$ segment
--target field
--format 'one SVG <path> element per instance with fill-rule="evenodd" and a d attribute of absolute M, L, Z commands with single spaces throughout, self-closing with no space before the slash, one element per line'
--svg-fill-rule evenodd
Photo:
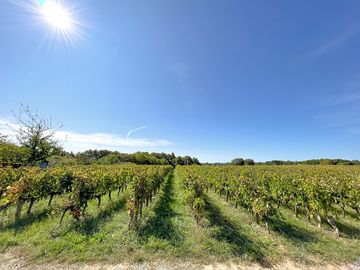
<path fill-rule="evenodd" d="M 82 263 L 127 264 L 163 262 L 175 265 L 188 262 L 194 265 L 223 264 L 247 265 L 254 264 L 264 267 L 270 267 L 290 262 L 304 266 L 344 265 L 358 260 L 360 253 L 360 167 L 349 166 L 179 166 L 174 169 L 170 166 L 113 165 L 109 166 L 80 166 L 42 170 L 33 168 L 1 169 L 0 253 L 21 255 L 33 264 L 70 263 Z"/>

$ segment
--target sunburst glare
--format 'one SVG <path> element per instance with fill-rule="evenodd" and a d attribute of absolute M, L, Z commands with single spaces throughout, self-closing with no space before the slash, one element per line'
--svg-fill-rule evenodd
<path fill-rule="evenodd" d="M 58 30 L 63 31 L 71 31 L 73 24 L 72 14 L 64 7 L 60 3 L 53 1 L 40 1 L 39 4 L 39 10 L 42 15 L 43 15 L 45 20 L 53 27 Z"/>
<path fill-rule="evenodd" d="M 27 26 L 32 25 L 37 32 L 43 30 L 44 34 L 44 38 L 40 43 L 41 47 L 45 43 L 49 43 L 54 44 L 55 41 L 58 44 L 62 44 L 68 47 L 70 46 L 74 46 L 77 42 L 85 40 L 84 35 L 84 24 L 78 20 L 81 14 L 78 1 L 56 0 L 23 0 L 17 1 L 9 0 L 14 4 L 20 7 L 27 15 L 26 17 L 28 22 Z"/>

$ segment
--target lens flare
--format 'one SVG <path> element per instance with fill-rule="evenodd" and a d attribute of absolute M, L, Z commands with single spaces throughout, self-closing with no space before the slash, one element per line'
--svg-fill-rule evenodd
<path fill-rule="evenodd" d="M 46 0 L 38 0 L 39 5 L 42 6 L 46 3 Z"/>
<path fill-rule="evenodd" d="M 45 21 L 49 23 L 51 27 L 53 27 L 57 30 L 63 31 L 66 32 L 66 31 L 71 32 L 73 27 L 73 21 L 71 13 L 57 1 L 42 1 L 38 3 L 41 5 L 39 6 L 40 12 L 43 16 L 45 20 Z"/>

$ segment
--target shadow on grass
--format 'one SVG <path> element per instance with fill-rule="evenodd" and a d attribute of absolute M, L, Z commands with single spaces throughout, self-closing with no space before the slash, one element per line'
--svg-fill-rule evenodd
<path fill-rule="evenodd" d="M 360 216 L 357 214 L 356 213 L 354 210 L 350 209 L 346 209 L 345 212 L 346 216 L 358 221 L 359 221 Z M 343 216 L 343 212 L 339 210 L 339 216 Z"/>
<path fill-rule="evenodd" d="M 47 208 L 28 214 L 24 214 L 17 220 L 14 219 L 14 221 L 6 225 L 2 226 L 0 226 L 0 231 L 5 230 L 14 230 L 16 234 L 21 232 L 27 228 L 27 227 L 36 222 L 40 222 L 44 220 L 50 215 L 53 210 L 53 208 Z"/>
<path fill-rule="evenodd" d="M 108 203 L 105 208 L 100 210 L 98 213 L 93 216 L 87 217 L 83 220 L 79 222 L 74 223 L 71 227 L 70 225 L 69 231 L 73 229 L 82 234 L 87 235 L 92 235 L 98 232 L 99 232 L 99 226 L 108 220 L 113 216 L 113 214 L 125 208 L 126 202 L 126 196 L 123 195 L 120 199 L 113 201 Z"/>
<path fill-rule="evenodd" d="M 225 242 L 230 243 L 233 254 L 237 256 L 242 255 L 246 255 L 256 260 L 260 264 L 264 267 L 271 267 L 270 263 L 266 259 L 262 252 L 260 251 L 260 247 L 256 245 L 253 241 L 239 231 L 239 228 L 229 220 L 224 217 L 218 207 L 212 203 L 210 201 L 208 197 L 205 197 L 205 217 L 209 220 L 210 224 L 213 228 L 211 235 L 216 240 Z"/>
<path fill-rule="evenodd" d="M 87 235 L 91 235 L 99 231 L 99 225 L 104 222 L 112 216 L 114 212 L 118 211 L 124 208 L 126 203 L 126 198 L 122 195 L 121 199 L 108 203 L 105 209 L 100 210 L 95 216 L 88 217 L 81 221 L 73 224 L 65 231 L 62 232 L 65 233 L 73 229 L 83 234 Z M 28 227 L 34 223 L 43 221 L 50 216 L 53 212 L 55 208 L 51 207 L 46 207 L 39 211 L 35 211 L 29 214 L 23 213 L 22 217 L 6 225 L 0 225 L 0 232 L 3 230 L 14 230 L 15 234 L 20 233 Z M 60 216 L 59 219 L 60 222 Z"/>
<path fill-rule="evenodd" d="M 168 241 L 172 245 L 177 245 L 183 241 L 183 237 L 179 231 L 175 227 L 172 222 L 171 218 L 177 215 L 170 205 L 174 202 L 174 189 L 173 184 L 174 179 L 172 174 L 170 174 L 163 187 L 159 196 L 154 205 L 153 212 L 154 210 L 155 215 L 147 220 L 146 225 L 137 227 L 137 233 L 139 237 L 143 240 L 147 241 L 152 236 L 160 239 Z"/>
<path fill-rule="evenodd" d="M 351 225 L 343 223 L 343 222 L 336 221 L 336 223 L 340 232 L 341 236 L 344 236 L 348 238 L 355 239 L 360 239 L 360 229 L 359 227 L 355 227 Z"/>
<path fill-rule="evenodd" d="M 273 216 L 268 219 L 269 221 L 269 226 L 271 230 L 279 234 L 284 236 L 289 239 L 295 242 L 313 242 L 319 240 L 317 236 L 313 233 L 307 230 L 305 230 L 294 224 L 289 223 L 284 217 L 280 216 Z"/>

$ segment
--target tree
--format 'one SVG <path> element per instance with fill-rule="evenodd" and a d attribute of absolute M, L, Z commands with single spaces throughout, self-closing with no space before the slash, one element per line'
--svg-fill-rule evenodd
<path fill-rule="evenodd" d="M 193 163 L 193 161 L 191 157 L 190 156 L 186 156 L 182 159 L 184 159 L 184 165 L 192 165 Z"/>
<path fill-rule="evenodd" d="M 176 159 L 176 165 L 185 165 L 185 159 L 183 157 L 179 156 L 177 156 Z"/>
<path fill-rule="evenodd" d="M 252 159 L 247 159 L 243 162 L 245 162 L 245 165 L 250 165 L 251 166 L 255 164 L 254 160 Z"/>
<path fill-rule="evenodd" d="M 245 164 L 245 162 L 243 158 L 236 158 L 232 160 L 231 163 L 233 165 L 241 166 Z"/>
<path fill-rule="evenodd" d="M 197 158 L 193 157 L 192 160 L 193 160 L 193 164 L 200 165 L 201 164 L 199 160 Z"/>
<path fill-rule="evenodd" d="M 320 165 L 334 165 L 334 164 L 333 160 L 329 159 L 320 159 Z"/>
<path fill-rule="evenodd" d="M 168 164 L 169 164 L 173 166 L 174 168 L 176 165 L 176 157 L 174 153 L 169 154 L 171 155 L 167 155 L 167 159 L 166 157 Z"/>
<path fill-rule="evenodd" d="M 15 115 L 17 119 L 19 126 L 17 133 L 17 139 L 20 145 L 28 149 L 30 154 L 29 157 L 28 162 L 30 165 L 34 165 L 40 162 L 47 162 L 49 157 L 60 152 L 61 148 L 57 140 L 55 140 L 55 132 L 63 126 L 60 124 L 53 125 L 51 117 L 45 117 L 31 111 L 30 107 L 28 106 L 21 105 L 19 114 Z"/>
<path fill-rule="evenodd" d="M 119 164 L 121 162 L 119 158 L 119 155 L 114 153 L 112 153 L 99 159 L 99 163 L 102 164 L 111 165 L 115 164 Z"/>

